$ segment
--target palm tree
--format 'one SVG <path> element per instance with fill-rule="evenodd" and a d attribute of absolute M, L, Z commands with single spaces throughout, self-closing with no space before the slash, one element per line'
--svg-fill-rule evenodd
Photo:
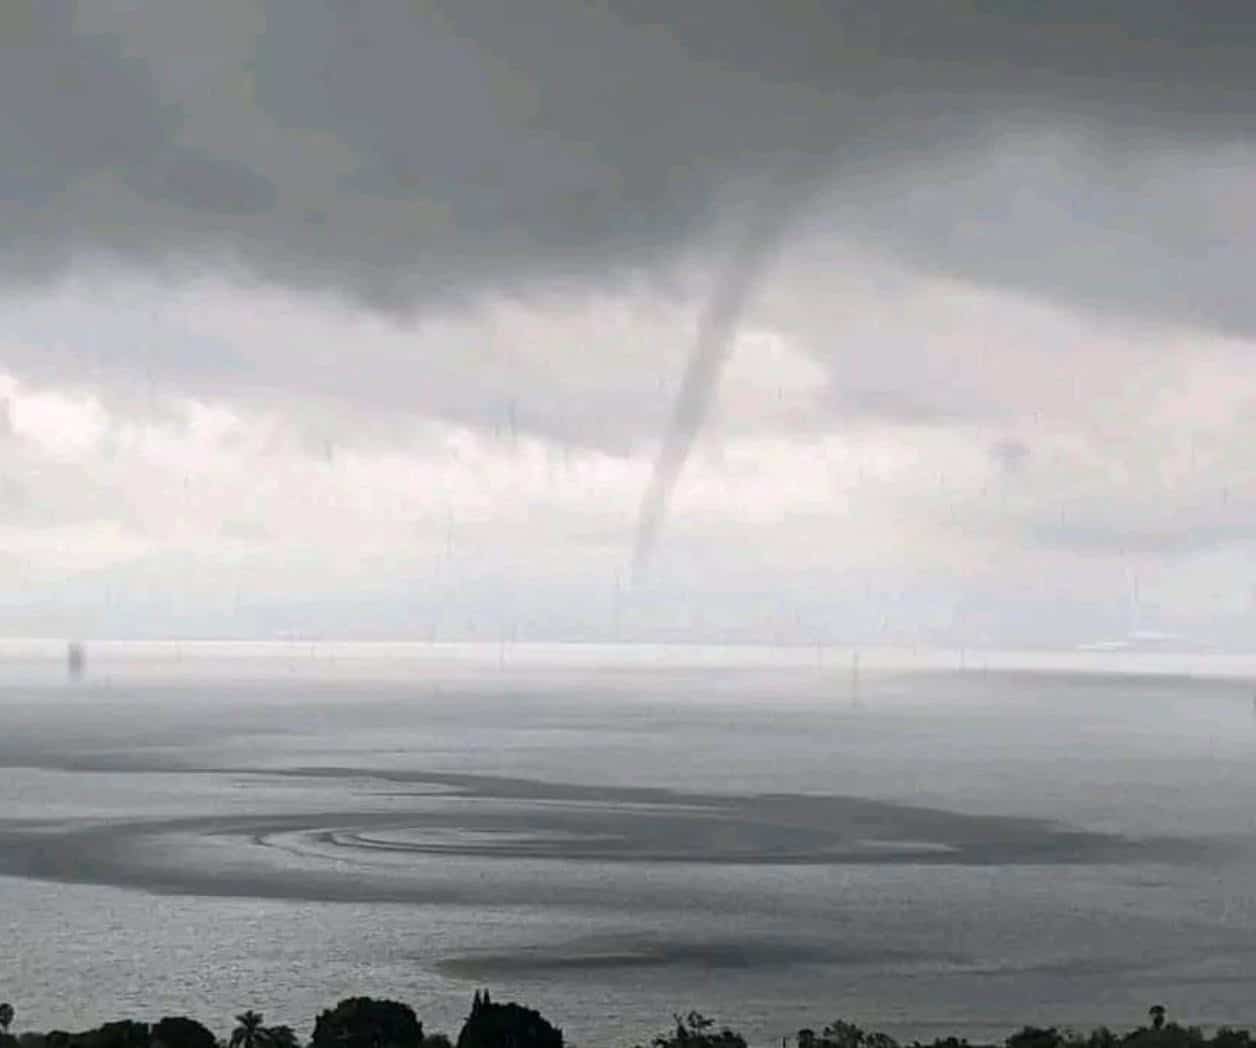
<path fill-rule="evenodd" d="M 10 1003 L 0 1003 L 0 1030 L 7 1034 L 10 1026 L 15 1016 L 15 1010 Z"/>
<path fill-rule="evenodd" d="M 230 1048 L 264 1048 L 267 1040 L 262 1014 L 249 1010 L 235 1017 L 238 1025 L 231 1035 L 229 1044 Z"/>
<path fill-rule="evenodd" d="M 1158 1030 L 1162 1029 L 1165 1022 L 1166 1010 L 1164 1006 L 1158 1004 L 1152 1006 L 1149 1010 L 1149 1016 L 1151 1017 L 1153 1029 Z"/>

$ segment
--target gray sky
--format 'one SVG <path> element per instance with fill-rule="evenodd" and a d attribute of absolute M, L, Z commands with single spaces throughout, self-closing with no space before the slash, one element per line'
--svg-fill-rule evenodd
<path fill-rule="evenodd" d="M 12 634 L 616 638 L 1070 644 L 1150 629 L 1240 648 L 1255 640 L 1256 297 L 1256 25 L 1246 1 L 831 0 L 434 0 L 353 5 L 325 1 L 20 0 L 0 6 L 0 632 Z M 636 514 L 700 320 L 749 229 L 765 215 L 784 232 L 762 254 L 709 415 L 680 478 L 647 578 L 628 577 Z"/>

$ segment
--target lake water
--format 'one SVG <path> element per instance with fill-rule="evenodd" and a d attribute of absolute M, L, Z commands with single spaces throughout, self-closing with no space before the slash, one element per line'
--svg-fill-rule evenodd
<path fill-rule="evenodd" d="M 428 1028 L 456 1033 L 476 987 L 537 1006 L 579 1045 L 644 1042 L 677 1012 L 696 1008 L 738 1027 L 759 1045 L 842 1016 L 905 1038 L 955 1032 L 995 1040 L 1024 1023 L 1134 1025 L 1154 1002 L 1193 1024 L 1256 1024 L 1256 736 L 1252 668 L 1239 660 L 1137 656 L 967 656 L 864 653 L 855 687 L 848 653 L 645 649 L 94 645 L 84 680 L 67 682 L 57 649 L 39 645 L 0 650 L 0 995 L 18 1006 L 17 1028 L 82 1027 L 113 1018 L 192 1014 L 224 1033 L 233 1014 L 251 1006 L 306 1033 L 317 1011 L 352 993 L 392 996 L 413 1004 Z"/>

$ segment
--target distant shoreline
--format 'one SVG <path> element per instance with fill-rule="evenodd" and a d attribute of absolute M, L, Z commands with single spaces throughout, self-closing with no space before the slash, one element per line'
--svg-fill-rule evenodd
<path fill-rule="evenodd" d="M 1256 653 L 1093 646 L 1070 649 L 1007 649 L 826 644 L 724 644 L 375 640 L 154 640 L 88 639 L 85 643 L 90 666 L 96 668 L 186 663 L 201 665 L 216 661 L 250 664 L 285 662 L 312 666 L 343 662 L 365 665 L 394 662 L 436 667 L 456 666 L 572 669 L 669 668 L 785 669 L 846 671 L 856 656 L 864 673 L 926 671 L 1083 673 L 1120 675 L 1197 676 L 1256 680 Z M 26 663 L 64 668 L 67 638 L 0 638 L 0 677 L 5 664 Z"/>

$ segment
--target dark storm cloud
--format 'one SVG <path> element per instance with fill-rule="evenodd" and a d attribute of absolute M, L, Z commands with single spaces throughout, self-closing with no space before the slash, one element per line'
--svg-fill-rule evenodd
<path fill-rule="evenodd" d="M 4 263 L 10 275 L 46 276 L 78 254 L 120 254 L 141 265 L 239 266 L 278 283 L 333 289 L 389 307 L 561 280 L 600 281 L 627 267 L 655 264 L 696 241 L 734 199 L 793 199 L 799 159 L 816 158 L 840 188 L 833 214 L 839 228 L 924 264 L 1108 307 L 1142 309 L 1245 331 L 1256 325 L 1246 292 L 1231 274 L 1256 259 L 1241 217 L 1191 193 L 1191 170 L 1223 149 L 1246 146 L 1253 134 L 1256 24 L 1245 1 L 1002 2 L 690 0 L 434 0 L 353 5 L 314 0 L 230 0 L 206 6 L 134 0 L 74 6 L 64 0 L 4 4 L 0 66 L 0 202 Z M 1060 165 L 1048 135 L 1063 128 L 1094 144 Z M 990 162 L 991 147 L 1009 137 L 1027 142 L 1021 167 Z"/>

